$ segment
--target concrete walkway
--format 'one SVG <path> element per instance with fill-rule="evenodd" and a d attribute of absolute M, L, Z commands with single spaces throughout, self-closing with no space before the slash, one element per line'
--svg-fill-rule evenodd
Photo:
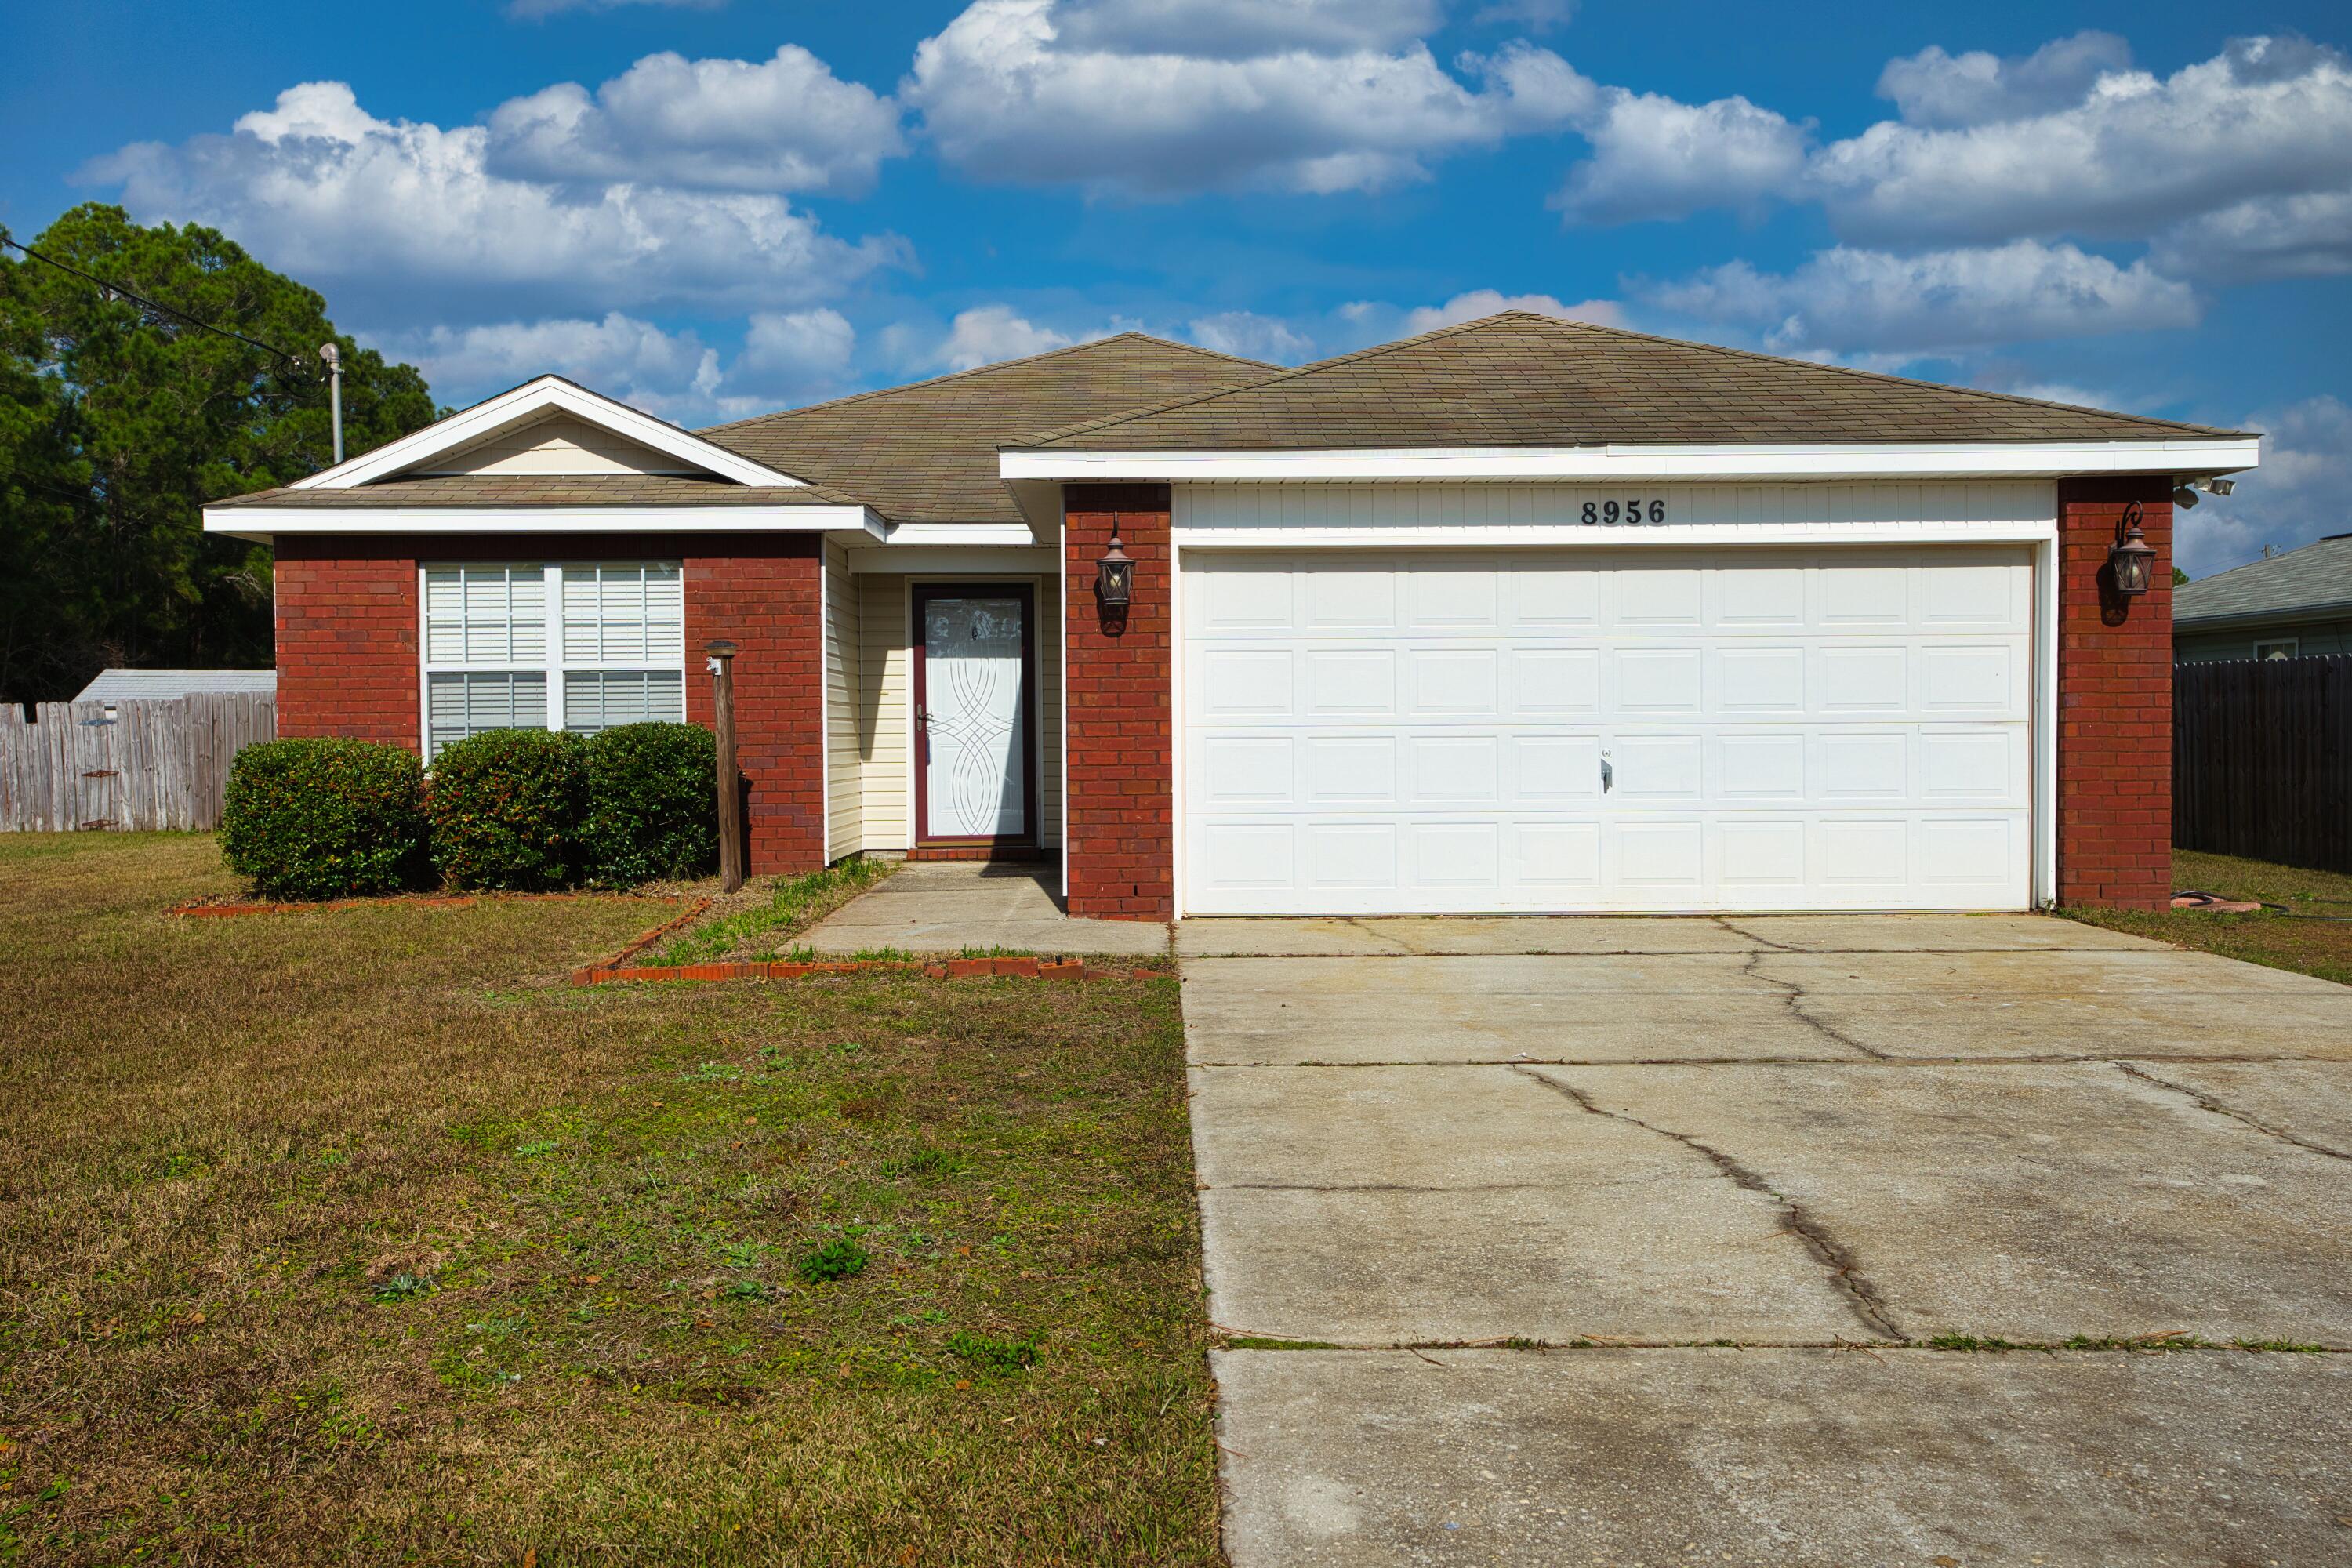
<path fill-rule="evenodd" d="M 2352 1561 L 2352 1357 L 2219 1349 L 2147 1353 L 1928 1349 L 1937 1336 L 2050 1345 L 2160 1334 L 2352 1348 L 2352 990 L 2045 918 L 1784 917 L 1762 920 L 1190 921 L 1179 931 L 1212 1319 L 1231 1337 L 1339 1347 L 1227 1350 L 1218 1355 L 1229 1549 L 1238 1568 L 1305 1563 L 2312 1563 Z"/>
<path fill-rule="evenodd" d="M 1161 957 L 1169 952 L 1169 928 L 1163 924 L 1073 918 L 1064 913 L 1055 893 L 1059 870 L 1049 866 L 975 862 L 908 863 L 798 939 L 821 953 L 839 956 L 889 948 L 919 954 L 958 953 L 969 949 L 1091 956 Z"/>

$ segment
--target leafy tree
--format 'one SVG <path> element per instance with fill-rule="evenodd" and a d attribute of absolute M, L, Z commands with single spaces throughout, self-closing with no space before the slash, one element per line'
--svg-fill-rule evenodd
<path fill-rule="evenodd" d="M 2171 584 L 2176 588 L 2191 581 L 2189 574 L 2184 570 L 2176 565 L 2172 570 Z"/>
<path fill-rule="evenodd" d="M 64 213 L 30 244 L 33 249 L 185 314 L 299 355 L 296 362 L 200 329 L 38 261 L 0 251 L 0 699 L 26 700 L 68 697 L 106 663 L 265 667 L 272 661 L 271 560 L 267 547 L 202 532 L 201 506 L 208 500 L 289 482 L 329 465 L 332 448 L 328 392 L 316 348 L 332 340 L 341 350 L 346 453 L 362 452 L 431 422 L 436 413 L 422 375 L 336 333 L 318 293 L 258 264 L 218 232 L 197 226 L 137 226 L 118 207 L 90 203 Z"/>

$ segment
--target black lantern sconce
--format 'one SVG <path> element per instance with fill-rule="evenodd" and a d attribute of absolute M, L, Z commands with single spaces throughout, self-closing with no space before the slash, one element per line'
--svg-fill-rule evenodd
<path fill-rule="evenodd" d="M 2110 552 L 2109 564 L 2116 593 L 2126 596 L 2140 596 L 2148 591 L 2157 551 L 2146 542 L 2142 531 L 2143 511 L 2139 501 L 2128 502 L 2117 524 L 2116 542 Z"/>
<path fill-rule="evenodd" d="M 1124 549 L 1115 523 L 1108 550 L 1098 563 L 1096 590 L 1099 605 L 1105 609 L 1124 611 L 1131 603 L 1134 563 Z"/>

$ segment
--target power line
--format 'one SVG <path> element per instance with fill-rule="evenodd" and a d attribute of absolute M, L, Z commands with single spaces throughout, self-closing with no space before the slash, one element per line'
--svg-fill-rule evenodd
<path fill-rule="evenodd" d="M 74 266 L 37 251 L 14 239 L 5 227 L 0 227 L 0 245 L 14 248 L 28 258 L 37 260 L 91 283 L 109 295 L 127 299 L 150 310 L 173 317 L 198 330 L 233 340 L 273 355 L 290 365 L 300 368 L 304 358 L 234 331 L 201 320 L 186 312 L 152 300 Z"/>

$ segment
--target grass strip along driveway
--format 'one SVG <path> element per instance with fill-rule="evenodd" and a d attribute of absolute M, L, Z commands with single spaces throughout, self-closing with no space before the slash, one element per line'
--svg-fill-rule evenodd
<path fill-rule="evenodd" d="M 2071 910 L 2063 911 L 2087 923 L 2264 965 L 2300 972 L 2344 984 L 2352 984 L 2352 875 L 2285 867 L 2263 861 L 2178 849 L 2173 853 L 2173 887 L 2179 891 L 2196 890 L 2274 906 L 2257 912 L 2233 914 L 2193 910 L 2150 911 Z"/>
<path fill-rule="evenodd" d="M 1003 1563 L 1216 1561 L 1214 1470 L 1174 983 L 1071 986 L 867 974 L 772 985 L 570 987 L 565 973 L 656 921 L 667 906 L 623 898 L 373 908 L 201 922 L 161 918 L 167 904 L 233 890 L 206 837 L 89 835 L 0 838 L 0 1552 L 65 1563 L 423 1560 Z"/>

